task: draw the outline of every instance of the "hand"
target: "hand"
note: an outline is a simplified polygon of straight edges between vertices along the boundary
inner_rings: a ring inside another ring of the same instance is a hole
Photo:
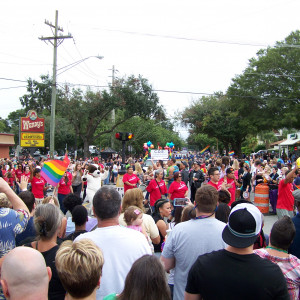
[[[21,175],[21,180],[19,184],[18,182],[21,191],[24,190],[26,190],[28,185],[28,177],[23,175],[22,177]]]

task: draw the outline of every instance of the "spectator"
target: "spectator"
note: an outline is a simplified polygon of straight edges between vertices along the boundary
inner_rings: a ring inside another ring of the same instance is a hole
[[[242,203],[236,205],[231,211],[228,223],[224,229],[222,235],[224,242],[228,245],[225,249],[199,256],[189,272],[186,288],[185,300],[206,299],[229,299],[233,300],[238,299],[288,299],[288,295],[286,283],[283,275],[279,267],[267,260],[261,258],[253,253],[253,245],[261,231],[262,221],[260,210],[250,203]],[[216,282],[221,282],[223,283],[216,286]]]
[[[122,203],[122,208],[121,213],[119,219],[119,224],[123,226],[127,226],[126,222],[124,220],[124,214],[125,210],[131,206],[135,206],[139,207],[143,212],[144,210],[143,204],[144,198],[143,193],[140,189],[136,188],[134,189],[128,190],[128,192],[124,195]],[[150,215],[144,213],[142,218],[143,220],[143,224],[145,228],[147,234],[150,238],[153,244],[159,244],[160,242],[160,238],[158,229],[153,219]]]
[[[72,211],[72,221],[75,225],[75,231],[67,236],[64,240],[75,240],[76,237],[83,233],[86,233],[86,225],[88,218],[88,214],[87,210],[84,206],[80,205],[76,205]]]
[[[28,191],[23,191],[19,193],[19,197],[21,198],[28,208],[30,215],[30,219],[29,217],[28,223],[25,230],[21,233],[16,236],[16,246],[18,246],[22,245],[26,243],[26,239],[33,239],[36,235],[36,233],[34,225],[34,218],[33,218],[36,206],[35,203],[35,198],[32,192]]]
[[[65,299],[96,299],[96,292],[100,285],[100,280],[102,273],[102,269],[104,262],[103,254],[99,247],[92,241],[88,239],[83,239],[77,242],[66,241],[62,244],[57,252],[55,260],[58,275],[67,293],[68,297]]]
[[[85,238],[91,239],[93,241],[100,247],[103,252],[105,263],[103,270],[103,274],[105,274],[102,279],[100,289],[97,290],[97,299],[101,299],[112,292],[119,293],[123,290],[125,279],[134,261],[136,260],[145,254],[151,254],[151,250],[144,236],[137,231],[128,229],[124,227],[119,226],[119,218],[121,207],[121,199],[119,193],[112,187],[108,186],[104,186],[96,192],[93,201],[93,211],[98,221],[98,228],[91,232],[84,233],[77,237],[75,241],[78,241]]]
[[[175,268],[174,285],[174,300],[182,300],[184,297],[184,291],[189,270],[199,255],[224,248],[225,244],[222,240],[222,231],[225,226],[225,224],[215,219],[215,212],[219,196],[217,190],[209,185],[205,185],[197,190],[195,197],[195,207],[196,215],[195,219],[177,224],[168,236],[162,254],[161,258],[165,266],[166,271]]]
[[[38,236],[36,241],[25,245],[25,246],[33,248],[41,252],[45,260],[47,266],[51,268],[52,273],[52,277],[49,284],[49,288],[48,295],[49,299],[63,300],[65,296],[65,291],[60,281],[56,271],[55,260],[55,256],[57,251],[59,247],[57,244],[57,237],[60,230],[62,215],[60,210],[57,206],[50,204],[42,204],[37,207],[34,218],[34,223],[36,231]]]
[[[43,256],[36,250],[25,247],[17,247],[9,252],[5,257],[1,270],[1,285],[3,289],[5,298],[8,300],[16,300],[20,299],[27,300],[37,299],[44,300],[48,299],[48,291],[49,281],[51,277],[51,269],[46,266]]]
[[[294,225],[292,221],[288,216],[284,216],[283,218],[274,223],[271,230],[269,246],[264,249],[260,249],[254,250],[254,253],[258,255],[263,258],[267,259],[279,266],[286,280],[290,299],[295,300],[299,299],[300,272],[300,260],[296,257],[288,253],[288,249],[292,242],[294,238],[296,230]]]
[[[295,200],[295,207],[297,208],[297,212],[296,216],[292,218],[292,220],[296,230],[295,236],[291,245],[289,248],[289,253],[295,256],[300,259],[300,190],[298,189],[292,192],[293,195]]]
[[[134,262],[127,276],[125,281],[125,285],[124,289],[120,295],[111,294],[104,298],[104,300],[133,300],[137,299],[150,300],[171,300],[170,293],[166,280],[165,272],[162,265],[156,256],[145,255],[140,258]]]

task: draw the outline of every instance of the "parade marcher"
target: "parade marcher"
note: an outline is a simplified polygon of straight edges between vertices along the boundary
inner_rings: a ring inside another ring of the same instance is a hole
[[[193,265],[189,272],[185,292],[185,300],[205,299],[233,299],[289,299],[286,283],[285,279],[279,267],[267,260],[261,258],[257,255],[253,253],[253,245],[257,238],[260,232],[262,224],[261,212],[252,203],[242,203],[235,206],[231,211],[228,223],[224,229],[222,235],[223,240],[228,246],[224,249],[199,256]]]
[[[295,206],[297,210],[297,212],[296,216],[292,218],[295,228],[296,231],[295,236],[290,247],[289,248],[289,253],[299,258],[300,260],[300,189],[298,189],[294,191],[293,190],[292,194],[294,197],[295,202]]]
[[[189,181],[191,192],[191,201],[192,203],[195,199],[195,194],[197,189],[200,188],[205,179],[204,175],[200,168],[201,167],[201,163],[195,162],[193,168],[191,171],[189,175]]]
[[[182,180],[186,185],[187,186],[188,186],[189,178],[189,167],[187,162],[185,161],[181,161],[180,166],[180,171],[182,175]]]
[[[269,195],[270,203],[272,207],[272,214],[276,214],[276,208],[278,196],[278,183],[279,175],[277,172],[278,170],[277,166],[273,166],[272,171],[272,172],[269,176],[268,184],[269,188]]]
[[[146,189],[150,196],[150,206],[154,209],[155,202],[163,196],[167,196],[167,188],[163,179],[163,170],[161,169],[157,169],[156,171],[155,169],[154,176],[155,178],[150,181]]]
[[[224,186],[229,192],[231,196],[230,203],[229,201],[228,206],[232,206],[230,205],[235,201],[236,189],[236,180],[234,172],[234,169],[230,167],[229,166],[226,170],[226,175],[222,178],[220,180],[218,184],[218,185],[222,185],[224,183],[225,186]]]
[[[208,171],[208,175],[210,180],[209,180],[207,184],[212,186],[213,187],[217,190],[221,189],[220,188],[219,182],[220,178],[220,172],[218,168],[216,167],[211,167]]]
[[[124,190],[124,194],[125,194],[127,190],[132,189],[137,187],[137,184],[141,184],[141,180],[133,173],[133,168],[132,166],[128,166],[127,169],[127,173],[123,176]]]
[[[77,194],[80,198],[80,195],[82,187],[82,180],[83,172],[82,170],[83,166],[79,163],[77,162],[75,165],[74,170],[72,174],[72,185],[73,193]]]
[[[179,169],[177,165],[176,164],[176,160],[175,158],[171,158],[168,162],[167,174],[166,175],[167,183],[167,187],[168,189],[174,180],[174,174],[177,172],[179,172]]]
[[[60,206],[61,211],[65,214],[66,212],[66,210],[63,205],[63,201],[67,194],[73,193],[72,182],[72,174],[66,171],[63,176],[60,180],[58,184],[55,188],[53,194],[57,196]]]
[[[288,215],[290,218],[294,217],[294,197],[292,193],[293,191],[293,186],[292,184],[294,180],[298,173],[298,168],[296,165],[292,171],[288,171],[285,175],[285,179],[283,179],[279,182],[278,191],[278,197],[276,209],[277,215],[279,219],[283,217],[284,215]]]
[[[174,180],[170,186],[168,190],[168,197],[171,201],[172,203],[175,198],[186,198],[188,194],[188,188],[184,182],[182,180],[182,176],[181,172],[176,172],[174,175]]]
[[[250,199],[251,185],[251,177],[250,168],[248,164],[246,163],[244,163],[244,172],[241,179],[242,179],[241,194],[241,199],[245,199],[246,200]]]

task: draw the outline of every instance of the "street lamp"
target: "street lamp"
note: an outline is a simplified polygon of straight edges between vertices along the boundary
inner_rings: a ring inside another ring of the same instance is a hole
[[[99,56],[91,56],[87,57],[75,62],[65,66],[58,69],[56,70],[60,73],[56,74],[59,75],[72,68],[83,62],[88,59],[92,57],[100,59],[100,60],[104,58],[105,57],[101,56],[97,55]],[[64,71],[61,71],[62,70]]]
[[[61,74],[66,71],[74,67],[84,61],[92,57],[99,58],[97,59],[102,59],[105,57],[101,56],[90,56],[65,66],[57,70],[56,60],[57,53],[56,52],[57,47],[54,45],[53,73],[52,84],[52,88],[51,107],[51,111],[50,132],[50,156],[53,160],[54,153],[55,137],[55,117],[56,97],[56,76]],[[58,71],[63,70],[58,74],[55,73]]]

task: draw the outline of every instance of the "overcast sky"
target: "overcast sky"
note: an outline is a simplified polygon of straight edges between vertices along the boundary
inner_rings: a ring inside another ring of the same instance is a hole
[[[6,118],[11,111],[21,108],[19,97],[26,93],[26,80],[30,77],[37,80],[41,74],[52,74],[53,50],[52,44],[37,39],[42,36],[52,36],[51,28],[45,24],[45,19],[55,24],[55,10],[58,10],[58,23],[64,30],[64,34],[72,33],[73,39],[66,39],[58,48],[58,68],[62,67],[87,57],[97,55],[105,56],[103,60],[91,58],[58,76],[57,80],[60,85],[70,83],[85,90],[85,85],[91,85],[93,89],[104,89],[111,81],[112,65],[118,70],[117,76],[139,74],[148,79],[154,90],[165,90],[158,93],[160,102],[165,108],[168,116],[172,118],[176,110],[181,110],[203,94],[209,94],[219,91],[225,92],[234,76],[241,73],[246,67],[250,58],[254,57],[259,49],[274,45],[276,41],[281,41],[293,31],[299,29],[300,0],[208,0],[153,0],[149,1],[137,0],[112,0],[108,1],[92,0],[83,1],[69,0],[50,1],[17,0],[13,1],[1,1],[0,20],[0,35],[1,39],[0,58],[0,117]],[[21,80],[15,81],[3,79]]]

